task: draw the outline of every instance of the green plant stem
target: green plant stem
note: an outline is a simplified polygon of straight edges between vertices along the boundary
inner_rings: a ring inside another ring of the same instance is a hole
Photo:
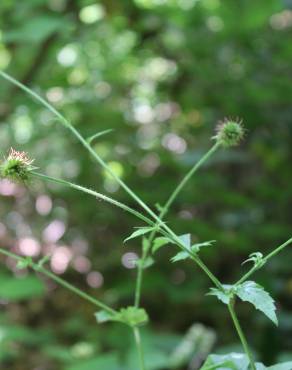
[[[185,249],[178,236],[173,233],[161,220],[128,186],[116,175],[106,163],[93,149],[88,142],[69,121],[50,104],[44,99],[33,91],[9,75],[2,71],[0,71],[0,75],[5,79],[21,89],[31,96],[35,99],[50,111],[59,119],[63,126],[70,130],[71,132],[88,151],[99,164],[108,172],[129,195],[157,222],[158,226],[162,226],[173,238],[176,243],[181,249],[185,250]],[[205,272],[208,270],[208,275],[214,283],[217,281],[216,277],[211,273],[205,265],[203,269]],[[202,267],[203,263],[199,264],[199,266]],[[220,287],[221,289],[221,285],[219,282]]]
[[[128,206],[118,201],[103,194],[87,188],[83,186],[72,183],[65,180],[56,178],[32,171],[31,170],[30,174],[36,177],[43,179],[43,180],[52,182],[67,186],[79,191],[89,194],[99,199],[103,200],[116,206],[130,213],[143,221],[151,226],[155,225],[153,221],[146,217],[144,215]]]
[[[117,311],[114,310],[100,301],[87,294],[63,279],[57,276],[48,270],[42,267],[37,269],[34,265],[33,269],[45,275],[56,282],[57,283],[67,289],[71,291],[82,298],[90,302],[100,308],[112,314],[117,314]]]
[[[171,231],[176,240],[179,242],[179,246],[184,249],[184,247],[178,238],[161,220],[140,198],[116,175],[106,163],[92,148],[88,142],[63,115],[59,112],[50,104],[44,99],[33,91],[9,75],[2,71],[0,71],[0,76],[1,76],[24,91],[35,99],[55,115],[59,119],[63,126],[69,129],[72,133],[79,141],[89,152],[98,163],[110,174],[129,195],[156,221],[158,226],[163,226],[165,230],[169,233]]]
[[[136,346],[138,353],[139,360],[140,370],[144,370],[146,369],[145,366],[144,356],[142,343],[141,342],[141,338],[140,331],[138,327],[133,327],[133,332],[135,340]]]
[[[256,265],[251,268],[241,279],[237,281],[235,285],[238,285],[242,283],[248,279],[251,275],[265,265],[267,261],[276,255],[280,252],[287,246],[292,243],[292,237],[285,242],[279,246],[270,253],[265,257],[262,260],[260,267]]]
[[[163,207],[161,213],[160,212],[159,216],[161,219],[165,216],[173,202],[184,187],[191,178],[204,163],[215,153],[220,146],[220,143],[216,142],[205,154],[190,170],[184,177],[172,193],[167,201]]]
[[[161,219],[116,175],[106,163],[93,149],[90,145],[68,120],[51,105],[45,100],[33,91],[12,77],[1,71],[0,70],[0,75],[4,78],[20,88],[21,89],[34,98],[49,110],[60,120],[64,127],[68,128],[71,132],[80,142],[100,165],[107,171],[128,194],[157,222],[157,226],[162,226],[166,232],[170,235],[181,249],[185,250],[184,246],[181,242],[179,238],[167,225],[163,224]],[[198,257],[193,258],[218,288],[222,289],[221,284],[213,274]],[[144,362],[141,362],[143,358],[141,356],[142,350],[139,332],[135,332],[136,343],[139,342],[139,349],[141,366],[141,370],[144,370]],[[143,271],[141,269],[138,286],[138,289],[141,290],[142,278]],[[177,194],[180,190],[180,189],[176,190]],[[143,270],[143,262],[141,265]]]
[[[222,285],[218,279],[216,277],[209,269],[200,258],[200,257],[195,254],[192,254],[190,252],[184,245],[180,239],[179,236],[174,233],[167,225],[163,223],[161,226],[168,233],[168,237],[181,249],[186,252],[190,253],[192,257],[192,258],[197,264],[206,274],[209,278],[214,284],[217,288],[223,291],[224,290]]]
[[[220,143],[216,142],[197,163],[191,168],[171,194],[165,204],[162,208],[158,217],[162,221],[164,217],[167,213],[170,207],[181,191],[187,183],[191,178],[197,171],[220,147]],[[153,242],[157,232],[157,230],[153,230],[147,241],[147,248],[144,249],[138,267],[136,283],[135,292],[135,306],[139,307],[141,295],[142,284],[143,278],[144,264],[147,258]],[[218,287],[220,283],[217,280],[215,285]],[[200,267],[204,269],[203,262]],[[199,261],[199,263],[203,261]],[[209,270],[208,273],[209,276]]]
[[[138,308],[140,304],[141,296],[142,285],[143,277],[144,265],[148,254],[146,250],[142,250],[142,255],[140,259],[140,263],[138,264],[137,271],[136,283],[135,287],[134,306]],[[151,242],[152,242],[151,237],[147,240]]]
[[[21,89],[35,99],[55,115],[60,121],[62,125],[71,131],[71,132],[88,151],[99,164],[108,172],[127,193],[150,215],[160,224],[161,222],[155,213],[134,193],[114,172],[100,156],[93,149],[90,144],[68,120],[50,104],[44,99],[32,90],[27,87],[9,75],[2,71],[0,71],[0,75],[5,79]]]
[[[39,272],[46,276],[68,290],[69,290],[79,296],[85,300],[102,309],[112,314],[117,314],[117,311],[116,311],[102,302],[84,292],[48,270],[36,263],[30,262],[28,266],[34,270],[34,271]],[[4,249],[0,248],[0,253],[17,261],[24,262],[26,261],[26,258],[17,255]]]
[[[148,254],[149,249],[142,252],[141,262],[139,263],[138,268],[135,291],[135,307],[139,307],[141,295],[142,282],[143,278],[143,272],[144,264]],[[223,287],[221,283],[200,258],[198,255],[192,254],[191,257],[194,262],[201,268],[217,288],[223,291]],[[186,249],[179,238],[171,229],[166,226],[168,225],[163,224],[164,229],[168,232],[168,236],[172,239],[179,248],[186,251]],[[150,240],[151,244],[153,239],[152,239],[149,238],[148,243]],[[186,252],[190,253],[189,251]]]
[[[205,264],[200,258],[198,255],[193,254],[192,257],[192,258],[197,264],[201,269],[201,270],[205,272],[205,273],[217,288],[222,291],[224,290],[222,285],[220,281],[217,278],[209,269]]]
[[[229,304],[228,303],[228,308],[234,325],[239,337],[245,352],[249,359],[251,368],[252,370],[256,370],[256,367],[254,362],[253,357],[249,348],[247,341],[243,332],[236,314],[234,308],[234,302],[233,298]]]
[[[117,176],[107,164],[93,149],[88,142],[70,122],[59,112],[50,104],[44,99],[33,91],[9,75],[2,71],[0,71],[0,75],[5,79],[18,87],[31,96],[35,99],[50,111],[59,119],[63,126],[70,130],[71,132],[88,151],[99,164],[109,173],[128,194],[156,221],[158,226],[162,226],[167,232],[171,234],[176,242],[180,248],[184,249],[183,245],[178,238],[162,221],[135,193]]]

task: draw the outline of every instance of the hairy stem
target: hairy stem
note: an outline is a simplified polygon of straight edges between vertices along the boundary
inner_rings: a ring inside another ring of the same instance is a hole
[[[140,370],[145,370],[145,363],[144,358],[143,347],[141,341],[140,331],[138,327],[133,327],[133,332],[137,349],[138,353],[139,360]]]
[[[191,254],[192,258],[197,264],[206,274],[213,283],[217,288],[223,291],[224,290],[222,285],[218,279],[216,277],[209,269],[200,258],[198,255],[190,253],[190,252],[184,245],[180,239],[179,236],[174,233],[167,225],[163,223],[161,226],[168,234],[168,235],[177,246],[184,251],[185,251],[190,254]]]
[[[157,230],[160,226],[170,236],[181,249],[185,250],[185,247],[179,238],[168,226],[164,224],[159,216],[151,210],[146,203],[121,180],[107,164],[93,149],[90,144],[68,120],[44,99],[21,83],[0,70],[0,75],[5,79],[17,86],[35,99],[54,114],[59,119],[63,126],[70,130],[71,132],[88,151],[93,157],[117,182],[156,222],[157,224]],[[185,177],[180,185],[175,190],[166,204],[165,210],[163,212],[162,217],[166,213],[169,206],[192,175],[200,166],[217,148],[216,144],[198,163],[189,174]],[[218,288],[222,289],[222,285],[214,275],[202,261],[196,256],[194,256],[194,260]],[[50,272],[41,268],[41,272],[52,278],[60,284],[86,299],[92,299],[80,291],[80,292],[73,287],[57,277],[53,276],[50,276]],[[134,332],[139,354],[141,370],[145,369],[139,330],[135,328]],[[137,281],[137,292],[135,300],[137,307],[139,304],[143,273],[143,263],[142,261]],[[132,209],[119,203],[120,208],[122,208],[133,214]],[[88,189],[82,187],[82,190],[97,196]],[[69,185],[76,189],[81,190],[80,185]],[[141,219],[141,214],[135,211],[134,214]],[[147,255],[147,250],[143,257],[145,262]],[[112,198],[103,199],[108,201]],[[146,221],[146,219],[143,215],[143,220]],[[115,200],[115,205],[118,205]]]
[[[263,258],[263,260],[265,263],[271,258],[278,254],[280,252],[287,246],[292,243],[292,238],[289,239],[285,242],[279,246],[273,251],[267,255],[267,256]]]
[[[148,245],[147,250],[143,251],[142,256],[142,262],[139,263],[138,269],[138,273],[136,282],[135,295],[135,306],[138,307],[139,305],[141,295],[141,291],[143,275],[144,264],[151,246],[155,234],[153,234],[153,237],[148,239],[149,244]],[[223,291],[224,290],[221,283],[200,258],[197,254],[192,254],[191,256],[193,261],[201,268],[217,288]],[[166,237],[167,236],[181,249],[190,253],[185,247],[179,237],[179,236],[174,233],[166,224],[162,223],[161,226],[167,233]]]
[[[169,209],[169,208],[177,197],[178,195],[187,183],[191,178],[204,163],[213,155],[220,146],[220,143],[216,142],[210,149],[210,150],[206,152],[204,156],[202,156],[200,160],[196,163],[184,177],[172,193],[167,201],[163,207],[159,216],[161,219],[165,216]]]
[[[141,298],[141,294],[143,277],[144,266],[148,253],[149,252],[145,249],[143,249],[141,258],[140,259],[140,263],[138,264],[137,271],[136,283],[135,288],[134,303],[135,307],[139,308]],[[150,246],[151,245],[153,238],[149,237],[148,242],[150,242]]]
[[[30,262],[28,266],[34,270],[34,271],[39,272],[48,277],[63,287],[79,296],[85,300],[106,311],[112,314],[116,314],[118,312],[113,309],[102,302],[80,290],[80,289],[74,286],[45,268],[37,263]],[[13,253],[0,248],[0,253],[17,261],[24,262],[26,261],[26,258],[17,255]]]
[[[155,213],[134,193],[114,172],[107,164],[94,150],[88,142],[70,122],[59,112],[50,104],[44,99],[32,90],[27,87],[9,75],[2,71],[0,71],[0,75],[5,79],[18,87],[24,91],[35,99],[50,111],[58,118],[62,125],[71,131],[71,132],[88,151],[99,164],[109,173],[128,194],[150,215],[160,224],[161,222]]]
[[[173,237],[173,239],[176,243],[181,249],[185,250],[185,249],[179,238],[168,226],[163,223],[159,217],[125,184],[112,170],[107,164],[93,149],[88,142],[70,122],[59,112],[50,104],[44,99],[32,90],[27,87],[9,75],[2,71],[0,71],[0,75],[5,79],[15,85],[34,98],[40,103],[54,114],[60,121],[64,127],[68,128],[71,132],[88,151],[99,164],[108,172],[129,195],[156,221],[159,226],[161,225],[167,233]],[[217,280],[213,274],[209,270],[208,272],[208,277],[212,276],[212,281],[214,282]],[[208,270],[207,267],[205,265],[204,271]]]
[[[154,222],[139,212],[124,204],[118,201],[103,194],[87,188],[83,186],[79,185],[60,179],[32,171],[31,174],[44,180],[56,183],[67,186],[91,195],[99,199],[103,200],[116,206],[128,212],[152,226],[155,226]]]
[[[280,252],[287,246],[292,243],[292,237],[285,242],[279,246],[270,253],[265,257],[262,260],[260,267],[259,267],[256,265],[251,268],[241,279],[237,281],[235,285],[238,285],[242,283],[248,279],[251,275],[262,267],[263,267],[266,262],[271,258],[278,254]]]
[[[201,157],[201,158],[189,171],[184,177],[171,194],[170,196],[161,210],[158,217],[162,221],[169,209],[172,204],[187,183],[191,178],[197,171],[217,150],[221,146],[218,142],[211,147],[209,151],[207,151],[205,155]],[[135,306],[138,307],[140,303],[141,292],[142,286],[144,266],[145,261],[147,258],[153,242],[157,232],[155,229],[150,235],[147,242],[147,248],[143,250],[142,254],[138,268],[137,275],[135,291]],[[215,285],[219,285],[217,280]]]
[[[192,254],[192,258],[201,269],[201,270],[205,272],[205,273],[213,283],[218,289],[223,291],[224,290],[222,285],[220,281],[217,278],[209,269],[205,264],[200,258],[199,256],[194,254],[193,256]]]
[[[235,312],[234,305],[234,300],[232,299],[230,303],[228,305],[229,312],[233,322],[235,328],[242,344],[244,350],[249,359],[251,368],[252,370],[256,370],[256,367],[254,362],[253,357],[249,348],[247,341],[240,325],[239,321]]]

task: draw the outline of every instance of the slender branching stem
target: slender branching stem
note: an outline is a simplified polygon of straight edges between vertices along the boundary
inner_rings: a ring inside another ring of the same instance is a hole
[[[79,296],[85,300],[102,309],[112,314],[116,314],[118,312],[113,309],[102,302],[84,292],[53,273],[42,266],[38,263],[30,262],[28,266],[35,271],[40,273],[46,276],[68,290],[69,290]],[[26,258],[17,255],[4,249],[0,248],[0,253],[17,261],[21,262],[25,262]]]
[[[165,204],[162,208],[159,215],[159,219],[162,221],[171,206],[179,194],[191,178],[197,171],[217,150],[220,146],[220,143],[216,142],[205,155],[201,157],[199,161],[193,166],[180,182],[171,194]],[[138,268],[137,275],[135,291],[135,306],[138,307],[140,303],[142,284],[143,278],[144,264],[147,258],[152,246],[153,241],[156,235],[157,231],[155,228],[150,235],[147,241],[147,248],[143,249],[142,255],[140,261]],[[216,278],[216,285],[214,281],[213,282],[218,288],[220,284]],[[198,262],[196,258],[195,262],[199,264],[203,261]],[[200,267],[204,269],[203,264],[202,262]],[[209,269],[208,272],[206,270],[205,272],[209,273]]]
[[[234,307],[235,302],[233,298],[230,303],[229,301],[228,307],[230,315],[232,319],[233,323],[241,342],[245,352],[248,357],[250,362],[250,366],[252,370],[256,370],[256,368],[251,351],[250,350],[246,339],[236,314]]]
[[[7,80],[31,96],[35,99],[55,115],[63,126],[70,130],[71,132],[87,150],[98,163],[108,172],[127,193],[150,215],[160,224],[161,221],[155,213],[127,186],[123,180],[118,177],[115,173],[108,165],[96,152],[91,146],[90,144],[79,132],[67,119],[42,97],[9,75],[2,71],[0,71],[0,76]]]
[[[155,226],[154,222],[139,212],[128,206],[116,200],[101,193],[99,193],[91,189],[86,188],[86,187],[69,182],[65,180],[45,175],[37,172],[31,171],[30,173],[34,176],[43,179],[43,180],[52,182],[67,186],[79,191],[86,193],[95,197],[98,199],[103,200],[114,205],[119,208],[123,209],[123,210],[128,212],[140,219],[151,226]]]
[[[251,275],[265,265],[266,262],[273,257],[283,250],[285,247],[292,243],[292,237],[285,242],[276,248],[270,253],[262,259],[260,266],[254,265],[242,278],[237,281],[235,285],[238,285],[242,283],[248,279]]]
[[[191,254],[192,259],[205,273],[217,288],[223,291],[223,287],[221,283],[200,258],[199,255]],[[140,266],[138,273],[135,292],[135,306],[138,307],[140,299],[143,274],[144,263],[148,253],[143,252],[142,257],[142,263],[139,264]],[[161,222],[161,226],[167,233],[169,238],[181,249],[190,253],[186,248],[180,239],[179,236],[174,233],[166,224]],[[153,239],[148,239],[152,242]],[[149,244],[148,247],[149,249]]]
[[[162,219],[166,214],[173,203],[174,201],[190,179],[205,162],[215,153],[220,146],[220,143],[216,142],[210,149],[210,150],[205,153],[200,159],[190,170],[184,177],[172,193],[167,201],[163,207],[159,216]]]
[[[217,288],[223,291],[224,290],[222,285],[216,277],[209,269],[200,258],[200,257],[195,254],[191,254],[193,259],[197,264],[206,274],[209,278],[214,284]],[[187,251],[184,245],[178,236],[165,224],[160,225],[169,233],[169,235],[179,248],[190,253],[188,249]]]
[[[4,72],[0,71],[0,76],[12,83],[34,98],[56,116],[63,126],[70,130],[73,134],[92,156],[143,209],[151,216],[152,220],[142,214],[134,209],[116,200],[79,185],[34,172],[31,174],[46,180],[62,184],[104,200],[128,212],[154,227],[147,241],[147,247],[143,249],[141,258],[138,269],[135,293],[135,306],[139,308],[142,286],[144,265],[149,253],[154,239],[157,232],[168,237],[181,249],[186,251],[186,247],[182,242],[178,235],[175,234],[169,226],[162,221],[169,208],[183,188],[193,175],[224,142],[224,136],[217,137],[217,141],[205,155],[191,169],[177,186],[158,215],[133,191],[126,184],[94,150],[91,146],[90,140],[86,140],[72,124],[59,112],[43,98],[27,87]],[[29,265],[32,269],[45,275],[64,287],[75,293],[84,299],[109,312],[115,314],[116,311],[99,301],[83,292],[46,269],[40,264],[30,262]],[[228,305],[229,312],[244,349],[250,361],[251,370],[257,370],[245,337],[240,325],[234,309],[234,298]],[[236,284],[240,284],[248,278],[265,263],[292,242],[292,237],[262,259],[262,265],[256,265],[241,278]],[[216,287],[221,290],[224,290],[222,285],[217,278],[204,263],[197,254],[191,254],[191,257],[194,261],[205,273]],[[139,357],[140,370],[145,370],[144,358],[139,328],[133,326],[133,332]],[[26,261],[25,259],[3,249],[0,249],[0,253],[20,261]],[[101,135],[102,133],[93,136],[93,138]],[[234,129],[234,121],[231,128]],[[235,145],[232,142],[227,145]]]
[[[193,254],[192,257],[192,258],[201,269],[201,270],[205,272],[205,273],[217,288],[222,291],[224,290],[222,285],[220,281],[217,278],[210,270],[200,258],[198,255]]]
[[[68,128],[71,132],[88,151],[99,164],[108,172],[129,195],[157,222],[157,225],[163,227],[165,231],[169,234],[180,248],[184,250],[185,249],[178,236],[166,225],[162,221],[137,195],[125,184],[123,180],[118,177],[101,157],[96,153],[88,142],[70,122],[59,112],[50,104],[46,100],[30,89],[9,75],[2,71],[0,71],[0,75],[5,79],[21,89],[40,103],[55,115],[59,120],[64,127]],[[208,277],[212,276],[213,283],[216,279],[214,275],[209,270],[208,272]],[[208,270],[208,269],[205,265],[204,271]]]
[[[117,311],[114,310],[100,301],[93,297],[87,294],[83,291],[74,286],[58,276],[57,276],[50,271],[42,267],[39,268],[33,265],[33,269],[45,275],[49,278],[53,280],[60,285],[81,297],[82,298],[90,302],[100,308],[112,314],[117,314]]]
[[[264,263],[265,263],[271,258],[278,254],[280,252],[287,246],[292,243],[292,238],[289,238],[288,240],[279,246],[273,251],[269,253],[266,257],[263,258]]]
[[[139,359],[140,370],[145,370],[145,363],[144,358],[143,347],[142,345],[140,331],[138,327],[133,327],[133,332],[135,340],[137,350]]]
[[[134,302],[135,307],[139,308],[141,298],[141,294],[143,277],[144,266],[147,256],[148,252],[144,249],[143,248],[141,259],[140,257],[140,262],[137,267],[137,273],[135,289]],[[151,239],[148,240],[151,241]]]

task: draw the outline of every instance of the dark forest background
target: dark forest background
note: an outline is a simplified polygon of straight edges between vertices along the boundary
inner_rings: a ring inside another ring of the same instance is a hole
[[[175,202],[166,220],[178,234],[190,233],[198,240],[217,240],[216,245],[202,251],[202,258],[225,284],[237,280],[249,266],[241,264],[251,252],[259,251],[265,254],[291,236],[292,206],[292,105],[292,0],[121,0],[88,1],[84,0],[0,0],[0,67],[45,97],[65,115],[85,137],[110,128],[115,130],[95,141],[94,148],[110,165],[112,169],[154,209],[156,203],[163,204],[179,180],[210,146],[217,122],[224,117],[241,117],[246,129],[246,138],[239,148],[218,152],[189,184]],[[123,241],[140,223],[130,216],[104,203],[65,188],[36,181],[27,188],[0,180],[0,246],[24,254],[41,255],[53,250],[52,268],[72,283],[116,307],[132,304],[135,275],[129,260],[142,250],[137,238],[124,246]],[[65,370],[118,369],[117,361],[128,370],[136,369],[132,337],[122,325],[114,324],[97,325],[90,305],[48,281],[16,270],[10,260],[1,257],[0,281],[0,368],[4,370]],[[142,331],[149,369],[196,369],[202,359],[210,352],[242,351],[224,306],[205,294],[211,285],[192,262],[169,263],[175,252],[172,248],[164,248],[156,255],[156,263],[146,271],[142,302],[151,317],[151,324]],[[0,90],[0,147],[3,158],[11,146],[28,152],[41,172],[88,186],[111,195],[135,208],[135,204],[111,178],[93,162],[81,146],[45,109],[15,87],[1,79]],[[257,281],[267,289],[276,300],[280,324],[278,328],[247,304],[239,304],[238,311],[250,343],[258,359],[268,364],[292,359],[292,282],[291,269],[292,251],[289,247],[256,275]]]

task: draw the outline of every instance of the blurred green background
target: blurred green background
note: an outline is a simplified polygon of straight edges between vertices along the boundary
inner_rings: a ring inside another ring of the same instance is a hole
[[[240,263],[253,251],[266,253],[291,236],[292,182],[292,105],[292,0],[106,0],[97,2],[89,0],[0,0],[0,67],[45,97],[65,115],[85,137],[109,128],[115,131],[95,141],[94,148],[110,165],[112,169],[154,209],[156,203],[163,204],[179,180],[210,146],[216,123],[225,116],[242,117],[246,130],[246,141],[238,148],[218,152],[187,186],[174,204],[166,220],[178,234],[190,233],[200,241],[216,239],[216,246],[203,250],[202,258],[224,283],[232,283],[249,267]],[[115,307],[132,304],[136,273],[130,260],[142,250],[137,238],[124,246],[123,241],[140,222],[109,205],[63,187],[36,181],[27,188],[0,180],[0,246],[24,255],[40,256],[52,252],[51,268],[67,280]],[[49,281],[16,269],[11,260],[1,257],[0,282],[0,368],[4,370],[47,370],[138,369],[131,333],[120,324],[96,325],[93,307]],[[172,247],[158,251],[155,265],[146,270],[142,302],[151,317],[151,324],[142,331],[149,370],[162,369],[197,369],[208,352],[226,353],[231,350],[242,351],[224,306],[205,294],[210,286],[209,280],[190,261],[173,264],[168,261],[176,252]],[[85,185],[106,193],[132,206],[137,206],[93,160],[48,111],[16,88],[1,79],[0,92],[0,145],[3,158],[11,146],[29,152],[41,172]],[[292,282],[291,269],[292,251],[289,247],[257,274],[256,278],[276,299],[280,324],[278,328],[247,304],[238,304],[239,316],[257,358],[268,365],[281,360],[292,360]]]

